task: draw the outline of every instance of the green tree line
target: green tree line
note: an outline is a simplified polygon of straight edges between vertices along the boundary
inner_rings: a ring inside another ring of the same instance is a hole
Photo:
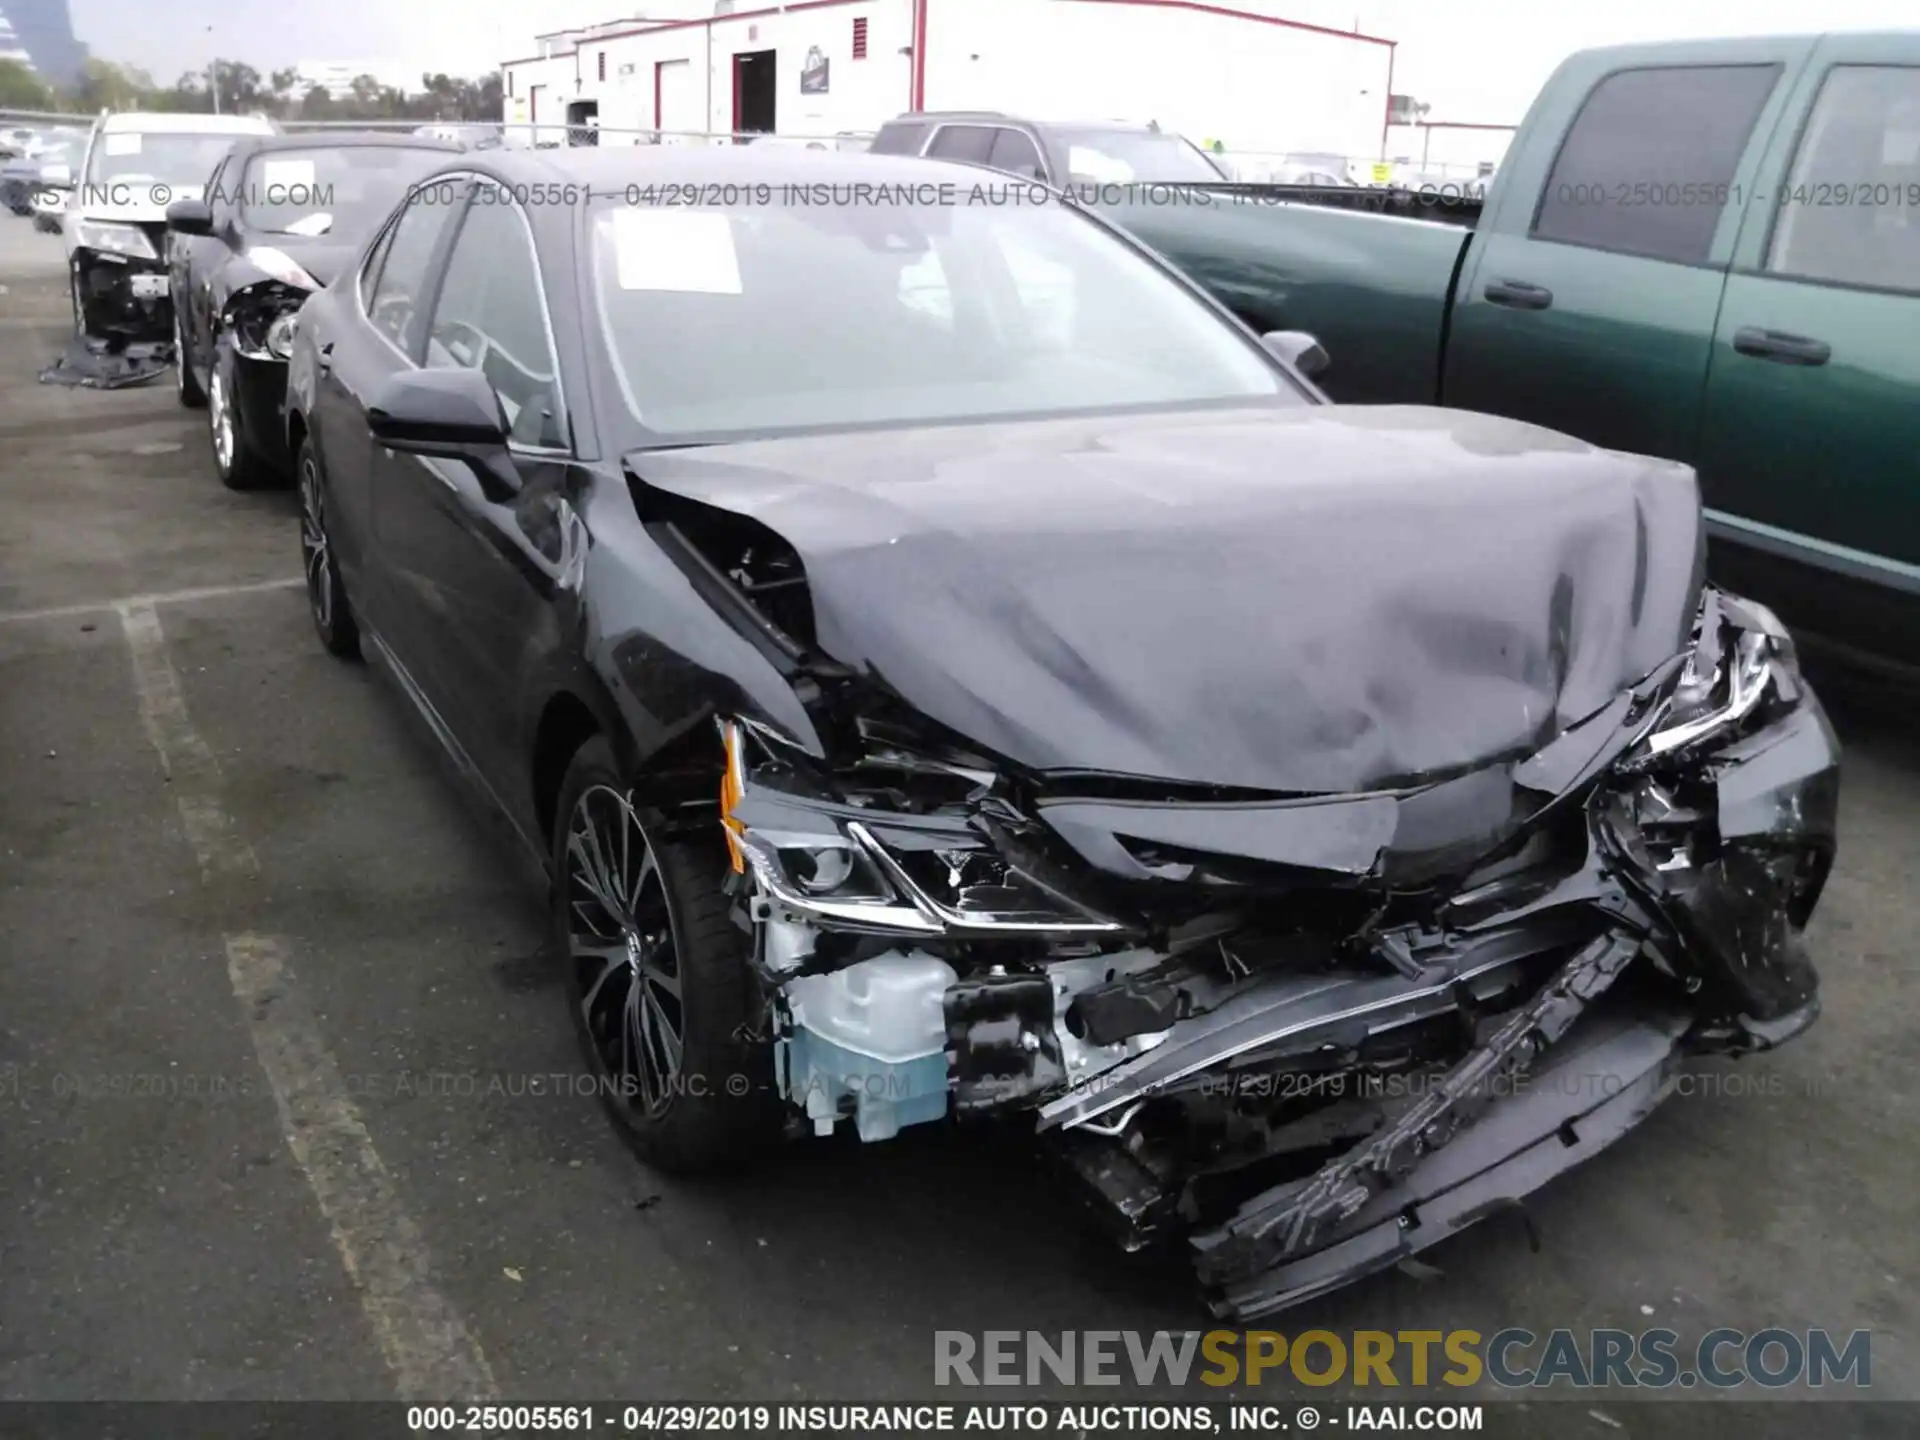
[[[170,85],[159,85],[146,71],[90,57],[80,82],[67,90],[50,86],[35,72],[16,61],[0,60],[0,109],[59,112],[90,116],[104,109],[192,112],[208,112],[215,108],[209,81],[218,81],[219,110],[236,113],[257,112],[288,120],[343,120],[496,121],[502,118],[501,82],[498,73],[474,80],[438,73],[422,75],[421,91],[410,95],[364,74],[354,78],[348,95],[337,99],[321,86],[302,87],[293,68],[264,73],[243,62],[218,60],[206,71],[187,71]]]

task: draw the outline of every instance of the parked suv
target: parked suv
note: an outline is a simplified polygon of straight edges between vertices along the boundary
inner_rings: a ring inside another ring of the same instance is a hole
[[[1161,130],[1156,124],[1127,124],[1116,122],[1040,122],[988,111],[910,112],[882,125],[870,148],[871,153],[917,155],[977,165],[1056,186],[1119,183],[1219,182],[1231,178],[1210,156],[1181,136]]]

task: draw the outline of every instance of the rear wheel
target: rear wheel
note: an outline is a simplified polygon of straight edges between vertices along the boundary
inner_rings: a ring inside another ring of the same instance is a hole
[[[301,546],[310,613],[319,639],[327,652],[342,658],[351,658],[359,654],[359,634],[355,618],[336,565],[327,524],[327,489],[324,472],[310,437],[301,445],[297,462],[301,515]]]
[[[193,373],[184,332],[184,322],[176,302],[173,321],[176,385],[176,396],[182,406],[188,408],[203,408],[207,403],[207,396]]]
[[[595,736],[576,753],[563,783],[551,840],[554,878],[551,902],[552,941],[566,968],[566,994],[581,1045],[607,1112],[645,1160],[670,1172],[710,1170],[751,1157],[778,1133],[779,1109],[772,1097],[771,1043],[757,1034],[761,1006],[746,958],[746,936],[734,922],[723,886],[728,869],[719,831],[700,839],[664,837],[657,818],[634,806],[606,739]]]

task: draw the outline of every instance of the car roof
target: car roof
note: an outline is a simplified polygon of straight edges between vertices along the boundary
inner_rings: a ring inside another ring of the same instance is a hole
[[[111,132],[139,131],[149,133],[177,133],[201,135],[220,134],[244,134],[271,135],[277,132],[271,121],[263,117],[240,115],[220,115],[165,112],[117,112],[100,117],[99,129]]]
[[[1085,120],[1023,116],[994,111],[917,111],[900,114],[885,123],[889,125],[920,123],[972,123],[1028,126],[1038,129],[1069,129],[1077,131],[1102,131],[1137,134],[1167,133],[1147,124],[1120,120],[1093,119]]]
[[[250,153],[273,153],[291,150],[382,147],[464,154],[464,147],[457,142],[438,137],[409,132],[367,131],[328,131],[287,132],[263,135],[246,145]]]
[[[508,181],[558,181],[587,186],[597,193],[618,193],[627,186],[717,184],[927,185],[944,177],[954,183],[981,183],[983,174],[979,167],[910,156],[752,145],[694,146],[640,145],[561,147],[543,150],[493,150],[464,152],[459,169],[494,175]]]

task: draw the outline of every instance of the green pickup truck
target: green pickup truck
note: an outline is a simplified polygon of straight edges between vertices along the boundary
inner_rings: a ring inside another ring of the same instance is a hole
[[[1536,100],[1486,195],[1434,193],[1384,197],[1373,214],[1366,194],[1312,196],[1214,186],[1176,196],[1153,191],[1092,203],[1190,274],[1256,329],[1313,331],[1332,359],[1319,383],[1340,402],[1443,404],[1529,420],[1607,447],[1673,458],[1698,468],[1711,538],[1710,566],[1723,583],[1769,601],[1793,626],[1881,655],[1920,660],[1920,32],[1702,41],[1589,50],[1564,61]]]

